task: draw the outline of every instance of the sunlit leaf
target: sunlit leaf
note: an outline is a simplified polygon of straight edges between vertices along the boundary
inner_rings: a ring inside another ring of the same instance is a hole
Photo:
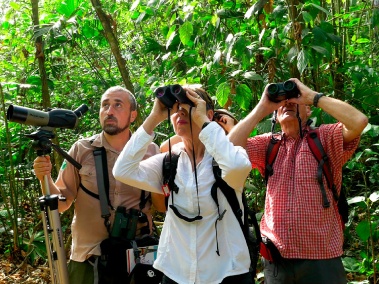
[[[166,49],[168,49],[174,39],[176,35],[176,33],[174,30],[170,35],[167,41],[166,45]]]
[[[246,110],[249,108],[251,100],[252,100],[252,93],[250,88],[245,84],[241,84],[237,86],[236,91],[236,101],[240,107],[244,110]]]
[[[308,57],[305,51],[303,50],[301,50],[298,55],[297,58],[297,67],[300,73],[301,75],[307,67],[308,61]]]
[[[227,103],[229,95],[231,90],[229,84],[226,82],[222,82],[218,87],[216,91],[216,97],[219,104],[219,105],[223,107],[223,106]]]
[[[344,257],[343,259],[342,257],[342,262],[346,271],[351,272],[359,272],[360,266],[360,261],[356,260],[355,258],[349,257]]]
[[[348,200],[348,204],[351,205],[356,203],[363,202],[365,201],[365,197],[361,196],[358,196],[354,197]]]
[[[377,192],[372,193],[369,198],[372,202],[375,202],[379,200],[379,191],[375,191]]]
[[[179,27],[179,35],[180,39],[183,44],[188,45],[189,42],[193,33],[193,27],[191,23],[192,22],[185,22],[184,24]]]
[[[263,81],[263,79],[261,75],[251,71],[247,71],[249,72],[245,72],[243,75],[244,78],[252,80],[259,80]]]
[[[135,10],[138,6],[140,2],[140,0],[135,0],[132,5],[130,9],[130,11],[131,11]]]
[[[371,41],[369,39],[365,38],[359,38],[359,40],[358,38],[356,42],[359,43],[370,43]]]

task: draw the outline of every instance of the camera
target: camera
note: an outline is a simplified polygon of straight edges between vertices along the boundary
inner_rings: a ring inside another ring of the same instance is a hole
[[[186,95],[186,92],[180,85],[176,84],[174,85],[169,85],[157,88],[155,91],[155,96],[168,108],[172,108],[175,103],[177,102],[185,104],[189,104],[191,106],[195,106],[193,102],[189,99],[188,99]]]
[[[137,224],[139,216],[139,210],[131,208],[128,213],[126,209],[126,208],[122,206],[118,206],[116,210],[115,217],[111,233],[112,238],[113,237],[119,237],[124,238],[128,240],[132,240],[134,239],[136,234]]]
[[[38,126],[45,126],[61,128],[67,128],[72,129],[76,127],[78,121],[77,119],[83,115],[89,108],[84,104],[78,108],[74,111],[63,109],[53,109],[46,112],[41,111],[25,107],[14,105],[10,105],[7,111],[7,119],[10,121],[19,123],[24,124]]]
[[[288,80],[283,83],[273,83],[268,86],[268,95],[269,99],[273,102],[280,102],[287,99],[294,98],[298,97],[299,93],[297,86],[293,81]]]

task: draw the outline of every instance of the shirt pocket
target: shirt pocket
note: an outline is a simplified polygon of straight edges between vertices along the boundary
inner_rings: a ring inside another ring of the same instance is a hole
[[[79,171],[80,178],[81,180],[81,184],[88,190],[94,193],[94,194],[98,194],[97,179],[96,170],[94,166],[90,165],[83,165],[81,169]]]

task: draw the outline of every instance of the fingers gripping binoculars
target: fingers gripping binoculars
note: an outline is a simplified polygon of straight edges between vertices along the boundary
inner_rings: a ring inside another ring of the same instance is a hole
[[[169,85],[157,88],[154,93],[157,98],[168,108],[172,108],[175,103],[177,102],[185,104],[189,104],[190,106],[194,106],[194,104],[191,100],[187,98],[186,93],[186,92],[180,85],[176,84],[174,85]]]
[[[300,93],[295,82],[288,80],[283,83],[273,83],[268,86],[268,95],[269,99],[273,102],[280,102],[287,99],[299,97],[298,96]]]

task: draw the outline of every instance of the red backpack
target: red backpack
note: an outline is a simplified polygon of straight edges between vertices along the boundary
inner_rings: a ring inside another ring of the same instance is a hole
[[[342,187],[339,196],[336,189],[336,187],[333,182],[333,178],[329,163],[329,158],[325,152],[323,147],[319,138],[319,131],[317,128],[309,131],[307,137],[307,142],[311,151],[315,157],[319,164],[317,172],[317,177],[323,199],[323,207],[326,208],[330,207],[330,203],[327,197],[323,182],[322,181],[322,175],[324,174],[326,178],[328,187],[332,191],[334,199],[338,206],[338,210],[341,217],[343,223],[347,223],[348,219],[348,205],[346,197]],[[273,165],[277,156],[281,142],[281,140],[276,139],[272,136],[268,147],[266,155],[265,178],[267,184],[269,178],[273,173]]]

